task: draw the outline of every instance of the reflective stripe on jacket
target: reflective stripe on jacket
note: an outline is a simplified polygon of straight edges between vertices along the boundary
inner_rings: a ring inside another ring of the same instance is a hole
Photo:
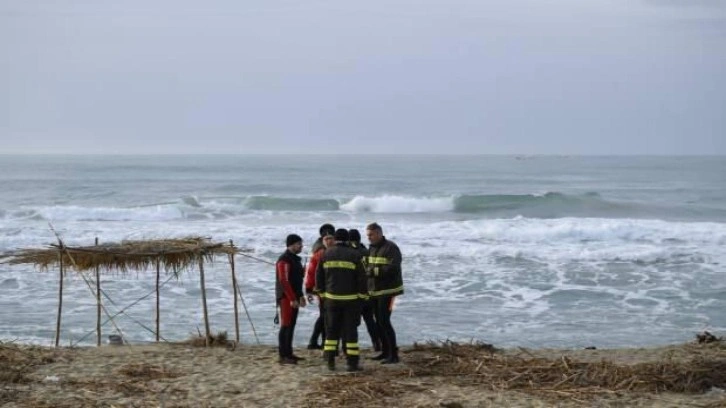
[[[370,245],[367,259],[366,270],[368,278],[368,288],[370,296],[380,296],[401,295],[404,291],[401,266],[402,261],[402,257],[399,247],[393,242],[383,237],[382,241],[377,245]]]
[[[333,247],[326,249],[317,267],[315,283],[317,293],[326,300],[325,304],[329,304],[328,300],[337,301],[355,301],[368,298],[365,271],[362,265],[359,251],[342,244],[337,244]]]

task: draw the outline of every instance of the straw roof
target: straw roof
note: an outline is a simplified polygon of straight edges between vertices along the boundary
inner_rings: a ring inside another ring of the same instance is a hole
[[[93,270],[98,267],[101,271],[121,273],[125,273],[129,270],[143,271],[157,266],[157,262],[166,271],[176,273],[196,266],[200,260],[211,262],[216,255],[233,255],[241,250],[229,243],[213,243],[209,238],[199,237],[187,237],[185,238],[125,241],[94,246],[75,247],[53,244],[41,249],[23,249],[0,255],[0,263],[14,264],[33,264],[38,268],[44,270],[59,264],[59,252],[63,253],[63,265],[78,271]]]

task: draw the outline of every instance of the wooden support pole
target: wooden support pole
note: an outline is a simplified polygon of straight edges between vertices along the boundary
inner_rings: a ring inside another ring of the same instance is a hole
[[[200,252],[199,261],[200,283],[203,307],[203,311],[205,327],[205,345],[209,348],[210,338],[210,329],[207,304],[205,284],[205,277],[203,264],[204,262],[204,254]]]
[[[232,283],[233,289],[234,313],[235,333],[236,337],[236,343],[239,344],[240,340],[239,320],[238,303],[238,286],[236,277],[235,266],[234,253],[229,255],[229,259],[231,268]],[[234,250],[234,245],[232,240],[230,240],[230,245]]]
[[[95,266],[96,288],[97,314],[97,346],[100,347],[102,342],[101,321],[101,314],[102,310],[101,297],[100,271],[99,266]],[[95,245],[98,246],[99,241],[97,236],[95,239]]]
[[[59,251],[59,268],[60,272],[59,283],[59,297],[57,319],[56,332],[55,343],[55,347],[59,347],[62,311],[63,291],[64,268],[63,261],[63,252],[62,247]]]
[[[159,342],[160,338],[160,261],[157,257],[156,266],[156,342]]]

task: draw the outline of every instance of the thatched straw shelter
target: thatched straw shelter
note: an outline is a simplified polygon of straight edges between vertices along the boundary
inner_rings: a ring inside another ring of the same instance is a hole
[[[59,244],[50,244],[47,248],[35,249],[23,249],[0,255],[0,262],[12,265],[23,264],[33,264],[37,269],[45,270],[57,266],[60,271],[58,320],[56,330],[56,347],[59,342],[60,324],[63,290],[63,278],[69,269],[73,270],[81,276],[97,299],[98,309],[98,342],[100,346],[100,320],[101,310],[105,310],[101,302],[100,273],[126,273],[130,271],[145,271],[152,268],[156,268],[157,303],[156,340],[159,341],[159,285],[161,269],[177,278],[181,271],[190,270],[198,266],[200,277],[206,336],[210,337],[204,276],[204,261],[211,261],[219,255],[226,255],[230,262],[235,299],[234,304],[237,342],[239,339],[237,296],[239,292],[234,267],[234,255],[241,251],[231,243],[216,243],[205,237],[189,237],[175,239],[140,240],[98,245],[97,238],[95,246],[66,246],[59,237]],[[84,273],[95,271],[95,291]],[[109,318],[113,322],[112,317],[106,312]]]

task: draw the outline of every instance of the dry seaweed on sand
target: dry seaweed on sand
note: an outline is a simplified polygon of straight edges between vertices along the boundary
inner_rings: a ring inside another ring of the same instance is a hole
[[[163,378],[175,378],[180,376],[181,374],[175,372],[167,369],[165,367],[157,365],[142,363],[132,363],[122,366],[118,371],[119,373],[127,377],[142,380],[149,380]]]
[[[405,391],[406,387],[417,381],[432,381],[463,387],[473,387],[494,392],[515,391],[536,394],[553,399],[575,399],[585,401],[599,396],[623,393],[659,393],[666,392],[692,394],[705,392],[714,388],[726,389],[726,359],[719,354],[710,358],[694,353],[692,358],[678,360],[667,358],[657,361],[632,364],[620,364],[609,361],[586,361],[564,356],[557,358],[547,358],[530,355],[509,355],[497,352],[495,348],[472,344],[462,345],[451,342],[440,344],[416,345],[405,352],[404,367],[390,370],[376,370],[374,375],[363,374],[358,377],[335,376],[318,385],[315,399],[329,406],[346,406],[352,403],[353,396],[378,395],[376,402],[384,405],[387,398],[393,401]],[[346,394],[340,394],[342,389],[346,389]]]
[[[221,331],[214,335],[210,334],[208,342],[206,341],[204,336],[200,333],[196,336],[191,337],[182,343],[195,347],[204,347],[208,344],[209,346],[220,347],[234,348],[236,344],[233,340],[228,340],[228,336],[227,331]]]

